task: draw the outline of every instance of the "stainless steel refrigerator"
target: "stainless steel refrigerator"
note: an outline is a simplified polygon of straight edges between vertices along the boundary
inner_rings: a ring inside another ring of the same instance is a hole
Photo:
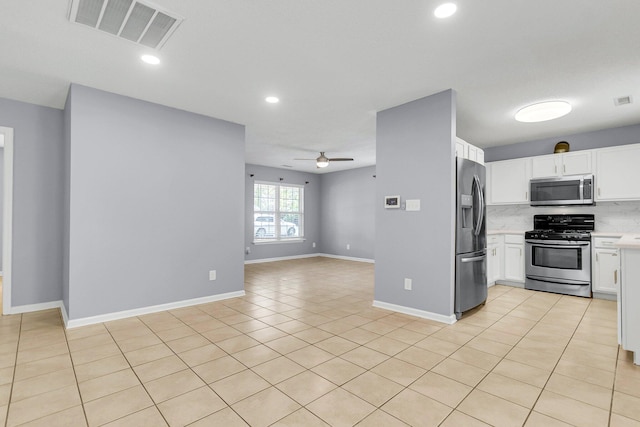
[[[457,158],[456,230],[456,241],[455,298],[454,307],[455,315],[459,319],[463,313],[485,302],[487,297],[486,264],[486,216],[485,193],[485,166],[470,160]]]

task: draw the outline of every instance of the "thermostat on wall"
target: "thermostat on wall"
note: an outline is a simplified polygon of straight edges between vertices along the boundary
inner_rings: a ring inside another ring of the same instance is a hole
[[[399,209],[400,207],[400,196],[385,196],[385,208],[390,209]]]

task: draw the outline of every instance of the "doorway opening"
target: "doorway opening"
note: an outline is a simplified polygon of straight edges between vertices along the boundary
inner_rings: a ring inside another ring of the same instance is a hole
[[[0,278],[0,314],[11,314],[11,283],[12,227],[13,176],[13,129],[6,127],[0,127],[0,151],[3,157],[0,161],[2,182],[1,188],[2,194],[0,198],[2,205],[2,228],[1,226],[2,254],[1,258],[2,262],[0,269],[3,275]]]

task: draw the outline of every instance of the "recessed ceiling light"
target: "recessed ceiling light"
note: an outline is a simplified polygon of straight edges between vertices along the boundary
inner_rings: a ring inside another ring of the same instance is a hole
[[[268,103],[274,104],[279,102],[279,98],[274,96],[269,96],[265,98],[265,101]]]
[[[543,102],[530,105],[521,109],[516,113],[515,118],[517,121],[524,122],[538,122],[552,120],[563,116],[569,113],[572,109],[571,104],[565,101],[549,101],[547,102]]]
[[[160,59],[157,57],[153,55],[150,55],[146,54],[141,56],[141,60],[146,63],[149,64],[153,65],[157,65],[160,63]]]
[[[452,3],[444,3],[436,8],[434,12],[434,15],[438,18],[446,18],[452,16],[457,10],[457,8],[456,4]]]

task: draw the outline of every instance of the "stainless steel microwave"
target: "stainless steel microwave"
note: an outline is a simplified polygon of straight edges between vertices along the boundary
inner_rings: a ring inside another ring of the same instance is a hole
[[[583,205],[594,205],[593,190],[594,177],[591,173],[587,175],[578,175],[550,178],[531,179],[530,184],[530,202],[531,206]]]

